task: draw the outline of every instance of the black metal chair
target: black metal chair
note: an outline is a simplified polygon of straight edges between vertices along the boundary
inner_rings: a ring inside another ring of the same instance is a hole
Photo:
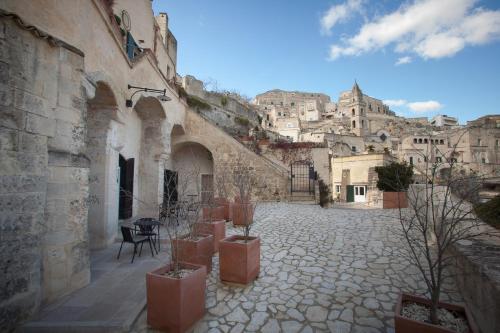
[[[136,236],[148,237],[153,242],[153,246],[157,254],[159,253],[160,245],[160,226],[159,224],[153,225],[135,225],[134,223],[134,229]],[[143,218],[139,220],[153,221],[155,219],[151,218]],[[156,227],[159,230],[155,231]],[[139,229],[138,231],[136,228],[137,226]],[[157,242],[158,244],[158,249],[157,246]]]
[[[149,244],[152,256],[154,257],[153,247],[152,246],[150,237],[134,237],[133,233],[131,228],[122,226],[121,229],[123,239],[120,248],[117,258],[117,260],[119,259],[123,244],[124,243],[129,243],[134,244],[134,249],[133,256],[131,262],[132,263],[133,263],[135,256],[137,252],[137,247],[140,243],[141,247],[140,245],[139,257],[141,255],[144,242],[148,242]]]

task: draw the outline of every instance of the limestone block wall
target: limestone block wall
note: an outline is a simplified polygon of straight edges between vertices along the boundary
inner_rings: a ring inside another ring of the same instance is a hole
[[[66,44],[54,39],[47,40],[38,38],[31,32],[21,29],[23,25],[0,12],[0,270],[0,331],[9,330],[12,324],[24,319],[37,310],[41,302],[49,300],[85,285],[90,279],[87,231],[88,161],[82,154],[85,139],[85,129],[86,106],[81,85],[83,70],[83,53]]]
[[[233,163],[240,157],[254,172],[257,184],[254,188],[253,198],[263,201],[274,200],[285,200],[288,195],[288,171],[284,168],[256,154],[248,149],[216,126],[208,122],[194,111],[187,111],[185,122],[185,134],[179,136],[172,139],[173,150],[178,145],[189,142],[193,142],[198,143],[206,147],[212,154],[214,161],[214,177],[217,178],[217,173],[222,171],[221,166],[226,165],[230,166]],[[231,196],[234,196],[236,192],[234,188],[230,188]]]

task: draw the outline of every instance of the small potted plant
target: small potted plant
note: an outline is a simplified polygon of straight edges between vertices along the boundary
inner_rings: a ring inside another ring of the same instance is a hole
[[[400,208],[407,208],[408,206],[407,191],[409,186],[412,182],[413,174],[413,166],[405,163],[392,162],[388,165],[375,167],[375,171],[377,172],[378,176],[377,186],[379,190],[383,191],[383,209]]]
[[[453,160],[445,162],[437,161],[431,162],[432,156],[426,155],[424,160],[427,164],[421,168],[421,175],[425,181],[421,184],[410,185],[408,193],[408,209],[399,209],[398,219],[401,227],[393,229],[405,243],[406,257],[415,265],[427,287],[427,297],[402,292],[396,305],[395,316],[395,330],[399,333],[446,333],[479,332],[475,322],[466,306],[446,303],[440,300],[443,287],[446,280],[461,274],[460,267],[448,270],[456,265],[452,249],[458,243],[490,233],[490,229],[484,229],[481,225],[481,221],[474,216],[473,202],[484,182],[480,176],[460,172]],[[395,182],[405,183],[407,173],[397,173]],[[445,177],[441,177],[443,169],[446,169]]]
[[[260,268],[260,238],[256,236],[250,236],[250,232],[253,222],[253,216],[255,208],[255,204],[250,200],[253,178],[250,168],[242,164],[240,158],[233,171],[233,178],[235,187],[239,190],[239,194],[233,215],[233,220],[244,221],[240,224],[244,229],[244,235],[233,235],[222,240],[219,244],[220,279],[223,281],[241,284],[248,284],[259,276]]]
[[[151,328],[173,332],[186,332],[205,315],[205,297],[207,266],[184,262],[180,259],[185,259],[182,253],[187,248],[177,245],[172,246],[171,263],[146,274],[147,304],[147,322]],[[166,199],[160,208],[160,219],[168,231],[168,236],[172,245],[178,239],[189,222],[182,213],[191,209],[182,201],[173,200],[174,193],[165,193]],[[173,179],[165,179],[164,182],[169,182]]]
[[[221,217],[220,212],[223,207],[218,206],[212,199],[208,201],[208,217],[203,219],[195,224],[195,232],[201,234],[207,234],[212,236],[212,252],[216,254],[219,250],[219,241],[225,238],[225,220]],[[215,212],[219,212],[216,214],[211,214]],[[214,207],[219,208],[217,211]],[[204,207],[204,212],[205,210],[206,207]],[[215,219],[213,215],[215,215]]]
[[[207,273],[210,273],[212,268],[212,258],[214,251],[214,243],[212,234],[206,232],[196,227],[198,219],[201,203],[193,202],[186,205],[186,209],[181,208],[177,213],[178,217],[186,221],[187,231],[183,234],[177,235],[173,238],[171,243],[172,247],[172,255],[178,260],[185,262],[207,266]]]
[[[230,221],[232,219],[232,215],[231,204],[229,200],[228,190],[228,186],[229,180],[228,178],[231,172],[226,164],[222,164],[219,169],[219,172],[216,174],[215,183],[217,191],[217,197],[213,199],[215,203],[223,207],[223,217],[226,221]]]

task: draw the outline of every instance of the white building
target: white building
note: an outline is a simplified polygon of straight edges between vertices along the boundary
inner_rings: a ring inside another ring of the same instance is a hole
[[[431,119],[431,125],[438,127],[446,127],[457,126],[458,124],[458,119],[454,117],[452,117],[445,115],[437,115]]]

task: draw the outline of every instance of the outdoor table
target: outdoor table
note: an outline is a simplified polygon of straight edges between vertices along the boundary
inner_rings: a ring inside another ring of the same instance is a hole
[[[141,218],[133,222],[134,226],[138,226],[140,228],[140,232],[145,234],[147,237],[156,236],[158,245],[157,254],[160,250],[160,229],[161,223],[157,219],[151,218]],[[155,235],[153,234],[156,227],[157,229],[157,234]],[[156,248],[156,243],[154,238],[153,237],[153,242],[155,246],[155,250]],[[148,233],[152,233],[149,236]]]

